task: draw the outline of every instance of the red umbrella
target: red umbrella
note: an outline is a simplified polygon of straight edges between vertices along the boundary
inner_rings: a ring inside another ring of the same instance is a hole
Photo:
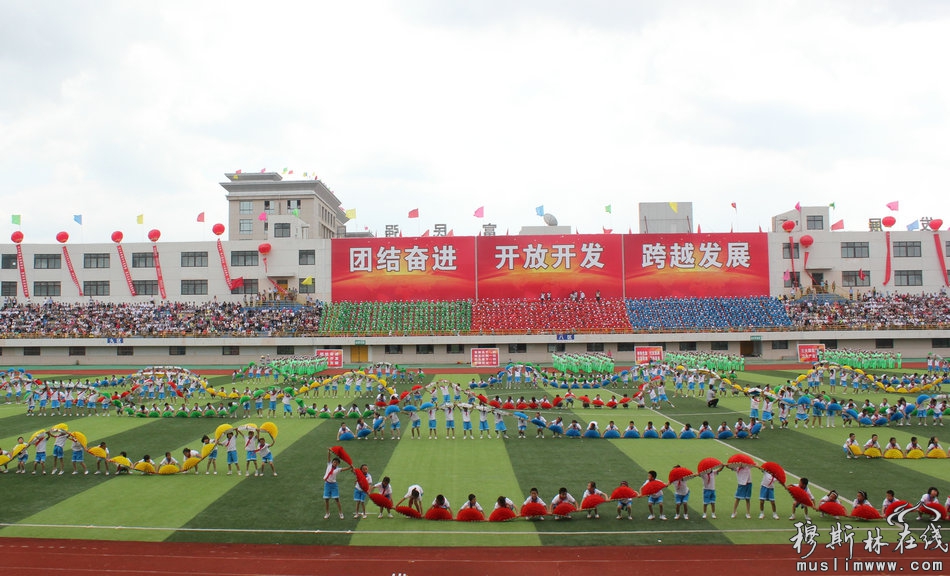
[[[448,509],[439,507],[434,506],[427,510],[424,516],[426,520],[452,520],[453,518],[451,513]]]
[[[638,497],[638,493],[633,489],[628,486],[619,486],[612,491],[610,498],[612,500],[622,500],[634,498]]]
[[[830,516],[840,517],[848,515],[846,509],[840,503],[829,501],[819,505],[819,511]]]
[[[651,480],[642,486],[640,492],[640,496],[649,496],[658,493],[664,489],[667,485],[661,481],[657,480]]]
[[[680,466],[672,469],[669,473],[668,479],[668,483],[671,484],[677,481],[688,477],[693,476],[693,472],[686,468]]]
[[[422,516],[416,509],[408,506],[398,506],[394,509],[401,514],[410,518],[421,518]]]
[[[697,468],[698,472],[702,473],[715,468],[722,466],[722,462],[718,459],[714,457],[708,457],[703,459],[698,463]]]
[[[749,456],[745,454],[738,453],[732,455],[727,462],[727,466],[734,469],[744,464],[745,465],[754,466],[755,464],[753,459]]]
[[[785,486],[797,503],[809,507],[814,508],[814,503],[812,499],[806,491],[797,485],[790,486]]]
[[[879,511],[871,505],[865,504],[854,507],[851,513],[851,517],[867,520],[878,520],[883,518]]]
[[[489,522],[503,522],[511,520],[518,516],[510,509],[506,507],[502,507],[493,510],[489,517]]]
[[[369,495],[373,503],[382,508],[389,509],[393,509],[393,504],[391,500],[381,494],[373,493]]]
[[[568,516],[572,513],[576,511],[576,507],[568,502],[562,502],[555,507],[552,513],[557,516]]]
[[[598,494],[592,494],[585,497],[581,504],[581,510],[588,510],[593,509],[600,505],[604,504],[606,500]]]
[[[909,506],[909,502],[902,500],[897,500],[888,505],[884,512],[884,516],[887,517],[893,513],[898,512]]]
[[[547,515],[547,510],[543,503],[539,503],[530,502],[523,505],[520,511],[520,515],[523,517],[535,517]]]
[[[364,473],[358,468],[354,468],[353,471],[356,477],[356,480],[360,487],[363,492],[369,492],[370,487],[366,477]]]
[[[346,463],[351,466],[353,465],[352,460],[348,454],[342,446],[334,446],[330,448],[330,449],[336,456]]]
[[[786,474],[782,466],[774,462],[765,462],[759,467],[763,470],[771,474],[780,484],[785,485],[786,483]]]
[[[463,508],[458,513],[455,520],[468,522],[485,521],[484,514],[480,510],[473,508]]]

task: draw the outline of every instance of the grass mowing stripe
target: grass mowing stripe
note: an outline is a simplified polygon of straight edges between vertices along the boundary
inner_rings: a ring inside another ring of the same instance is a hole
[[[46,508],[24,519],[25,524],[53,524],[62,519],[79,519],[93,525],[149,525],[150,521],[156,526],[181,525],[185,523],[235,485],[278,480],[279,478],[255,478],[182,474],[164,477],[135,475],[124,477],[110,476],[107,481],[102,481],[102,476],[76,478],[68,475],[38,479],[31,476],[24,480],[44,482],[58,486],[58,494]],[[198,419],[166,420],[152,420],[148,428],[148,434],[142,434],[153,445],[165,445],[180,462],[183,445],[177,444],[184,435],[199,439],[202,433],[214,432],[209,422]],[[16,526],[3,529],[0,533],[5,536],[28,537],[69,537],[49,531]],[[124,538],[121,534],[108,530],[87,530],[80,537],[105,539]],[[281,430],[278,437],[282,442],[275,445],[274,451],[278,458],[283,444],[300,436],[291,428]],[[77,494],[71,485],[95,478],[96,485]],[[168,532],[157,531],[148,534],[148,539],[161,540],[169,536]],[[188,446],[196,446],[200,443],[196,440]],[[237,426],[241,421],[230,421]]]

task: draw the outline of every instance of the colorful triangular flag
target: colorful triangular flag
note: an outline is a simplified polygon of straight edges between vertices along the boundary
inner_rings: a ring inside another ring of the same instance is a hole
[[[83,223],[83,218],[81,214],[78,214],[73,216],[74,221],[81,226]]]
[[[795,206],[795,210],[801,212],[801,206],[800,202],[796,202]]]
[[[919,220],[916,220],[911,223],[907,225],[906,229],[909,231],[919,230],[920,228],[920,224]]]
[[[430,232],[429,229],[426,229],[421,235],[421,237],[428,237]]]
[[[314,280],[312,276],[308,276],[303,280],[302,280],[300,284],[303,285],[313,285]]]
[[[136,216],[136,223],[140,225],[144,224],[144,214],[140,214]]]
[[[202,212],[198,214],[197,218],[197,222],[205,222],[205,212]]]
[[[674,213],[678,213],[678,203],[676,202],[669,202],[668,204]]]
[[[737,210],[737,204],[736,202],[732,202],[731,205],[731,207],[735,210]]]
[[[843,230],[844,228],[844,223],[843,219],[840,220],[831,225],[830,229],[833,231],[838,230]]]
[[[544,214],[544,206],[542,205],[538,206],[537,206],[535,210],[537,215],[539,216],[543,216]]]
[[[21,223],[21,215],[19,214],[13,214],[11,220],[13,225],[20,225]]]
[[[408,218],[418,218],[419,216],[419,209],[417,208],[409,211],[408,216]]]
[[[899,201],[894,201],[887,203],[886,206],[889,210],[894,211],[898,211],[899,209]]]
[[[354,219],[357,217],[357,213],[356,209],[346,209],[345,214],[346,218],[350,220]]]
[[[608,213],[612,213],[612,205],[609,205],[609,204],[605,206],[605,212]]]
[[[474,213],[474,217],[479,218],[483,218],[484,216],[484,206],[477,208]]]

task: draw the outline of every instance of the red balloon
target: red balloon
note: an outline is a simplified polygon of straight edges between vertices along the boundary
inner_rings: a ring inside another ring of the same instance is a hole
[[[884,227],[889,228],[895,225],[896,223],[896,218],[892,216],[887,216],[883,218],[882,218],[881,222]]]
[[[932,219],[929,223],[929,227],[934,231],[938,230],[942,227],[943,223],[943,219]]]
[[[157,242],[159,239],[161,235],[160,231],[156,229],[153,229],[148,232],[147,236],[149,240],[153,242]]]
[[[270,243],[264,242],[259,245],[258,249],[261,254],[266,255],[271,251],[272,247]]]
[[[217,236],[219,236],[223,234],[225,230],[225,226],[224,225],[220,223],[215,223],[212,228],[212,232]]]
[[[112,233],[111,238],[114,243],[121,243],[121,242],[123,238],[123,233],[120,231],[116,231]]]
[[[61,243],[66,243],[68,240],[69,236],[67,232],[63,231],[57,233],[56,238],[57,241]]]
[[[801,237],[799,241],[802,246],[806,248],[810,247],[814,242],[813,236],[809,235],[805,235]]]
[[[783,222],[782,227],[785,232],[791,232],[795,227],[795,222],[790,220],[786,220],[788,221]]]
[[[19,231],[14,231],[11,235],[11,239],[13,243],[19,244],[23,241],[24,237],[23,233],[22,232],[18,230]]]

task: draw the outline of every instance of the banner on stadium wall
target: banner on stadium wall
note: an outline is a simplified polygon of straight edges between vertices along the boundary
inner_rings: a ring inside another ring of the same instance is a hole
[[[323,357],[327,359],[328,363],[327,368],[340,368],[343,364],[343,352],[339,349],[315,349],[314,355],[318,357]]]
[[[819,361],[819,354],[825,350],[825,344],[798,344],[798,352],[799,362],[806,363],[813,363]]]
[[[587,300],[593,299],[599,290],[601,298],[619,298],[623,296],[623,278],[622,235],[540,235],[518,236],[478,236],[477,281],[479,298],[524,298],[537,299],[541,293],[551,293],[552,298],[566,298],[573,292],[583,292]]]
[[[496,348],[471,348],[471,366],[476,368],[481,367],[499,367],[500,363],[500,357],[499,348],[495,347]]]
[[[409,237],[333,239],[331,251],[331,287],[335,301],[394,301],[475,299],[475,237]]]
[[[731,233],[727,234],[651,234],[623,235],[626,298],[765,296],[770,294],[767,233]]]
[[[662,362],[663,358],[664,350],[662,346],[635,346],[635,364],[641,364],[657,362]]]

